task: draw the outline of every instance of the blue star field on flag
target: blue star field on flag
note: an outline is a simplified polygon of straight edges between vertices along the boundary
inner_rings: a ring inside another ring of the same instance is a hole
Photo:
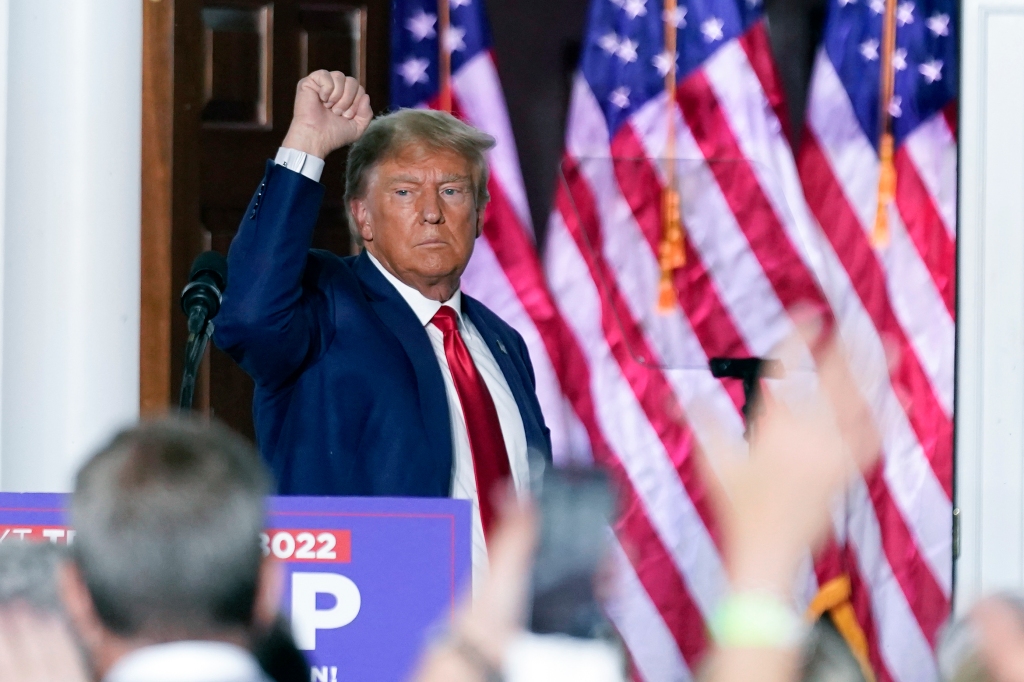
[[[392,66],[390,96],[391,108],[412,107],[425,104],[437,96],[439,91],[438,0],[393,0],[391,10],[391,62]],[[449,4],[450,20],[447,40],[453,74],[479,53],[491,48],[491,37],[485,15],[483,0],[447,0]]]
[[[896,12],[896,47],[893,57],[895,76],[894,97],[888,105],[896,147],[921,123],[940,110],[957,96],[957,47],[955,22],[958,11],[956,0],[898,0]],[[884,0],[830,0],[823,44],[851,100],[859,123],[868,139],[877,147],[879,136],[879,101]]]
[[[667,18],[661,0],[605,0],[592,3],[588,25],[590,29],[585,41],[581,62],[582,72],[602,107],[612,135],[633,113],[664,90],[664,79],[670,65],[669,56],[664,53],[664,23]],[[761,16],[760,0],[693,0],[679,3],[671,19],[677,30],[676,75],[680,81],[697,68],[721,46],[740,35]]]

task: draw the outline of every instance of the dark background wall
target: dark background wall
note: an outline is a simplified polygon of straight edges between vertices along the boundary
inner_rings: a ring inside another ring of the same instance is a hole
[[[534,224],[539,236],[543,234],[557,175],[572,78],[584,33],[589,0],[489,0],[488,7],[492,27],[498,69],[507,101]],[[766,0],[766,12],[773,50],[787,95],[795,148],[802,128],[806,92],[815,49],[824,17],[824,0]],[[648,0],[653,4],[661,5],[661,0]]]

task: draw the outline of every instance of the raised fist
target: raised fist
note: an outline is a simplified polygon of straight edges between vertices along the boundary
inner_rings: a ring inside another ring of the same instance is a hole
[[[282,146],[299,150],[323,159],[331,152],[352,143],[362,135],[373,116],[368,95],[358,81],[337,71],[319,70],[300,80],[297,86],[292,122]]]

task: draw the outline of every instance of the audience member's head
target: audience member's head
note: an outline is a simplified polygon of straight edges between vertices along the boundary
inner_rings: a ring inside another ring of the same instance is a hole
[[[1019,645],[1020,634],[1024,629],[1024,597],[1010,593],[1003,593],[989,597],[976,606],[968,616],[953,621],[945,627],[938,642],[937,655],[940,675],[943,682],[993,682],[997,680],[1017,680],[1024,669],[1024,652]],[[998,675],[996,668],[1014,668],[1016,675]],[[1011,665],[1007,667],[1002,659],[1011,659]],[[993,628],[991,622],[994,617],[999,627]]]
[[[64,613],[57,586],[57,573],[58,567],[66,555],[66,547],[49,542],[38,542],[8,541],[0,544],[0,608],[20,604],[44,613],[59,615]]]
[[[815,622],[804,644],[802,652],[800,678],[801,682],[864,682],[864,676],[860,666],[845,640],[836,628],[831,619],[826,615]]]
[[[83,682],[87,679],[80,650],[66,624],[57,586],[57,576],[60,564],[66,556],[65,548],[48,542],[40,543],[12,540],[0,544],[0,679],[4,682],[39,682],[45,680],[60,680],[64,682]]]
[[[120,433],[79,470],[70,507],[71,522],[76,531],[70,561],[62,577],[63,595],[70,615],[100,676],[123,655],[148,644],[186,640],[217,640],[251,647],[257,634],[272,624],[277,607],[276,581],[271,564],[263,558],[259,537],[265,522],[264,498],[270,487],[269,477],[255,451],[240,438],[222,427],[191,421],[162,421],[143,424]]]

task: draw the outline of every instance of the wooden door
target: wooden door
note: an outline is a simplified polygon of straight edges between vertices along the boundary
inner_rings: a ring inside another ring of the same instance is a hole
[[[195,255],[210,247],[225,254],[269,158],[273,158],[289,124],[296,83],[304,74],[317,69],[339,70],[359,78],[369,92],[375,111],[386,109],[389,55],[388,0],[154,0],[146,3],[144,74],[144,113],[143,186],[143,328],[142,391],[144,412],[155,412],[177,403],[186,322],[176,303]],[[213,347],[207,357],[197,388],[196,405],[252,438],[252,380],[225,355]],[[347,255],[352,249],[344,213],[344,153],[329,157],[322,180],[327,190],[313,245]],[[169,120],[160,114],[160,99],[173,112]]]

